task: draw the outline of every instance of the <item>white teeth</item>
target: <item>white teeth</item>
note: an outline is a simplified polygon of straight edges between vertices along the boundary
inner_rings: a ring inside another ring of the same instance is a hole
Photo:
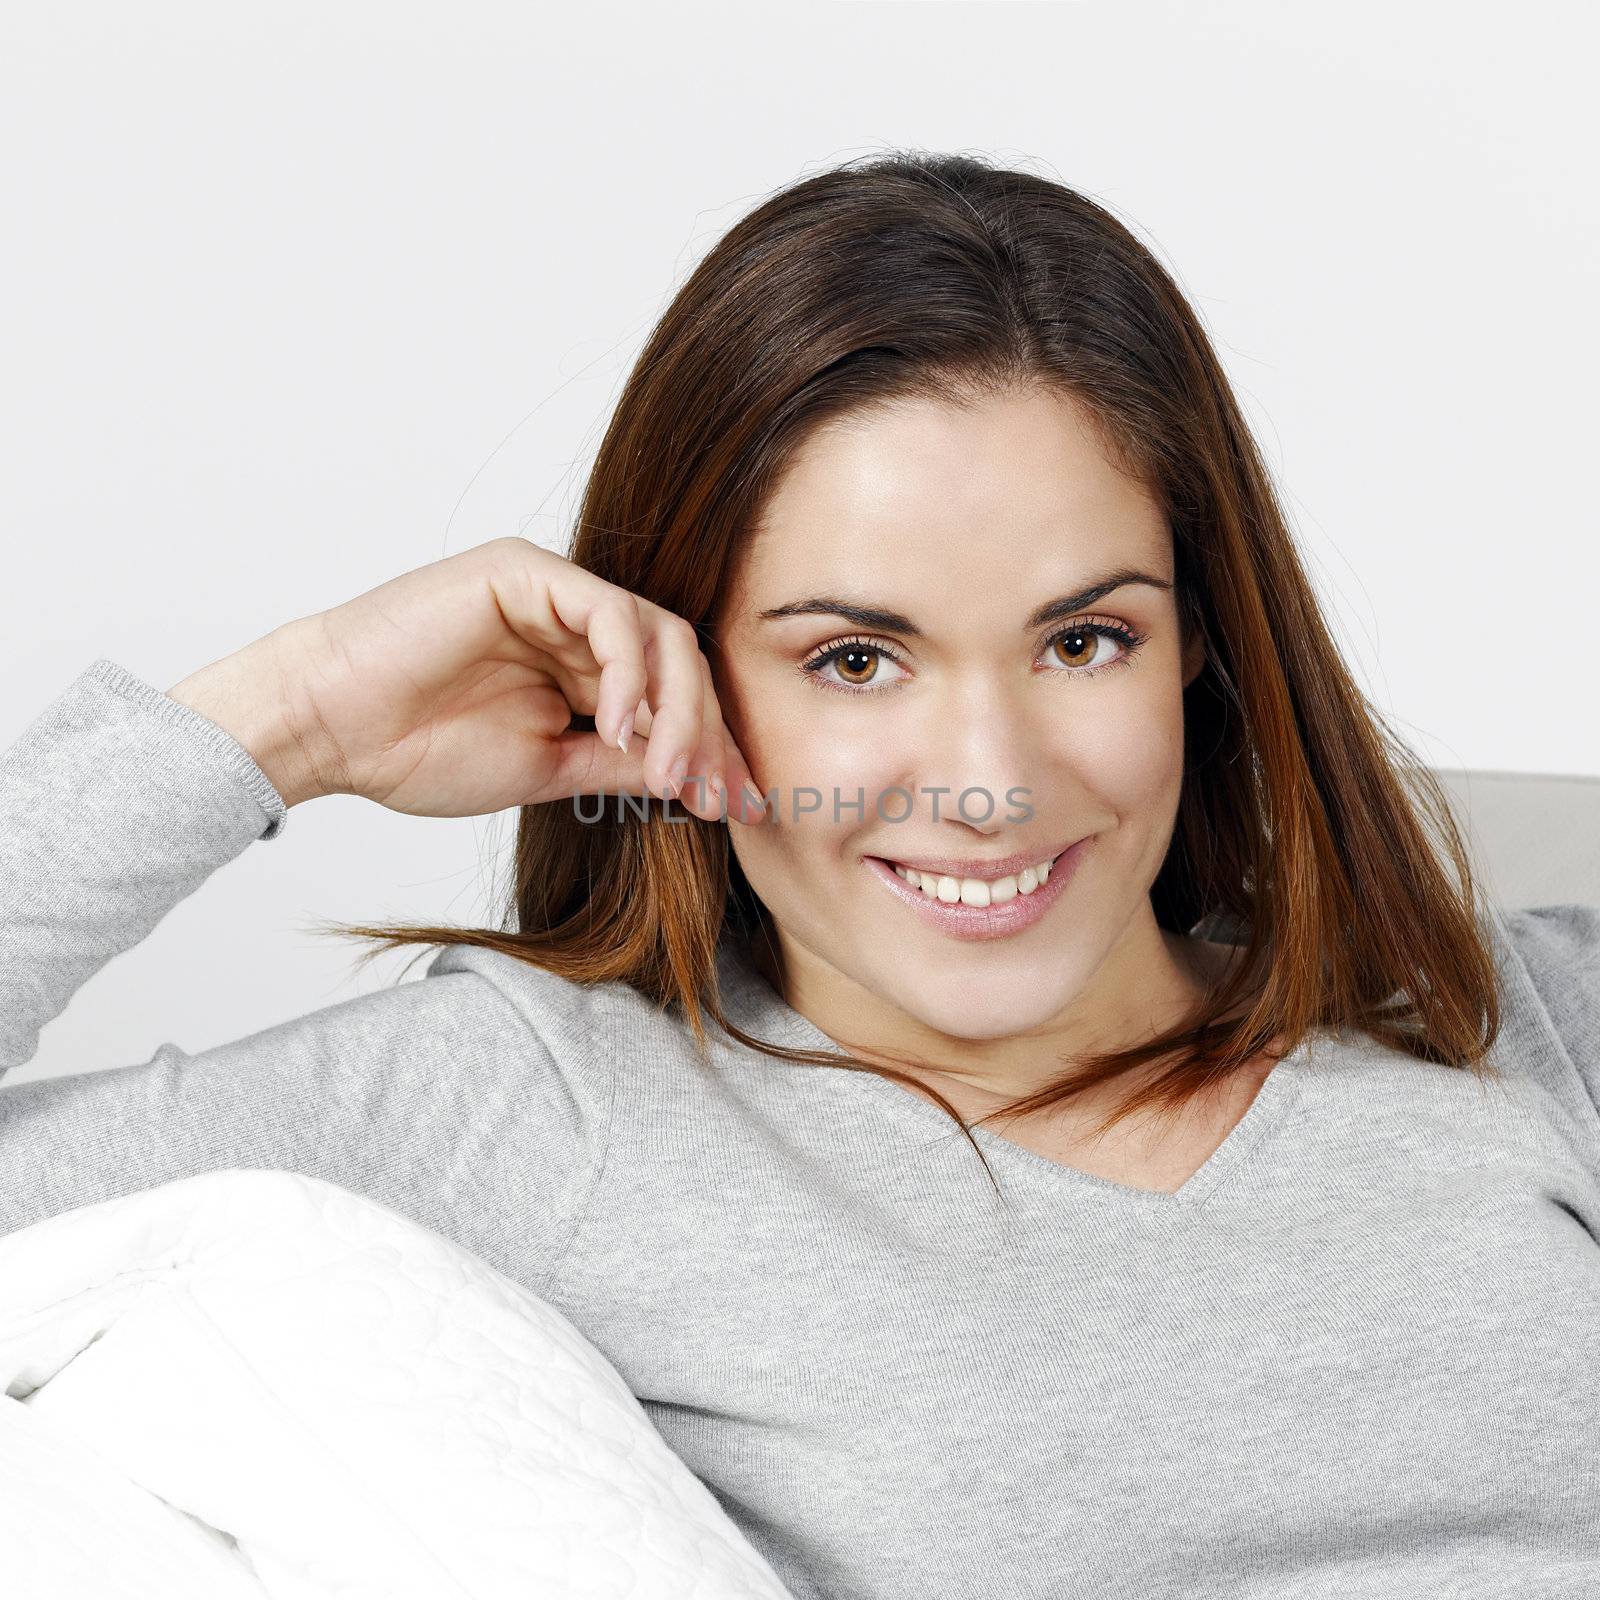
[[[1020,874],[991,881],[931,874],[892,864],[896,874],[929,898],[952,904],[958,902],[978,907],[1004,903],[1019,894],[1030,895],[1047,880],[1055,858],[1050,858],[1022,870]]]

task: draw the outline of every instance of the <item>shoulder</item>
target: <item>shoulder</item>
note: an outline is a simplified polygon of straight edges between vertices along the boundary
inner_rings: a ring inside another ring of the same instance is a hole
[[[1558,1024],[1564,1020],[1570,1026],[1557,1029],[1567,1038],[1593,1046],[1600,1042],[1595,1033],[1600,1026],[1600,905],[1560,903],[1498,913],[1507,943]]]
[[[616,981],[589,984],[568,978],[500,950],[467,944],[446,945],[427,967],[427,977],[469,971],[485,981],[559,1062],[580,1070],[587,1065],[600,1072],[619,1059],[686,1032],[674,1018],[655,1007],[631,985]]]
[[[1582,1079],[1591,1096],[1600,1102],[1600,904],[1562,903],[1495,913],[1491,921],[1501,944],[1501,960],[1508,1014],[1514,1023],[1524,1010],[1533,1012]]]

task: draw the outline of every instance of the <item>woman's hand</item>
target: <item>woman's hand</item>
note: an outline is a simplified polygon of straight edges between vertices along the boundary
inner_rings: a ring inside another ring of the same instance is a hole
[[[333,609],[289,623],[167,691],[238,737],[289,804],[326,793],[351,793],[412,816],[471,816],[586,794],[675,795],[686,808],[707,819],[760,820],[760,792],[723,721],[697,634],[689,622],[520,537],[503,537],[401,575]],[[596,732],[570,730],[574,713],[594,717]],[[626,752],[618,746],[624,723],[633,729]]]

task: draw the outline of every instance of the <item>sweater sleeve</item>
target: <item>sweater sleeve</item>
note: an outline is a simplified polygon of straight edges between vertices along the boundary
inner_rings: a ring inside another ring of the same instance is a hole
[[[1557,1040],[1595,1105],[1600,1110],[1600,905],[1564,902],[1505,913],[1504,924],[1508,939],[1538,998],[1539,1004]]]
[[[483,972],[435,960],[423,978],[346,1000],[194,1055],[164,1042],[146,1062],[0,1086],[0,1233],[85,1205],[218,1168],[286,1169],[325,1179],[374,1199],[460,1243],[535,1289],[558,1264],[603,1151],[610,1105],[606,1081],[565,1047],[560,1062],[546,1039],[573,1038],[570,1027],[550,1030]],[[286,806],[249,753],[220,727],[104,658],[93,663],[0,756],[0,1073],[33,1057],[41,1030],[106,961],[139,943],[171,908],[254,841],[280,838]],[[543,972],[529,991],[559,1010],[575,988]]]

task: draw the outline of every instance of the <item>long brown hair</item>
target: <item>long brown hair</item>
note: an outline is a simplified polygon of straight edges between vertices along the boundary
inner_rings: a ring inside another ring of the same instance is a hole
[[[1085,407],[1113,460],[1148,485],[1171,525],[1180,622],[1204,635],[1206,664],[1184,692],[1185,768],[1172,845],[1150,892],[1158,925],[1185,935],[1204,920],[1234,933],[1238,945],[1224,977],[1183,1025],[1125,1049],[1074,1060],[1072,1073],[978,1121],[1042,1110],[1169,1056],[1173,1065],[1114,1108],[1097,1132],[1139,1111],[1173,1114],[1283,1038],[1292,1050],[1312,1027],[1359,1030],[1416,1058],[1496,1074],[1485,1058],[1500,1029],[1495,961],[1478,921],[1483,899],[1444,791],[1358,689],[1320,611],[1263,462],[1197,315],[1151,252],[1102,206],[1061,184],[966,155],[897,151],[847,162],[782,189],[732,226],[670,302],[629,376],[585,486],[569,557],[593,573],[690,620],[712,652],[718,605],[742,542],[802,441],[821,423],[912,395],[952,403],[1021,386],[1050,386]],[[684,1021],[703,1050],[706,1017],[742,1044],[780,1060],[876,1072],[929,1093],[984,1155],[954,1107],[922,1080],[860,1055],[783,1048],[745,1034],[723,1014],[715,970],[718,939],[766,940],[771,930],[721,825],[644,796],[591,822],[566,801],[521,809],[506,929],[334,926],[315,930],[382,942],[363,959],[403,944],[485,946],[582,984],[622,981]]]

